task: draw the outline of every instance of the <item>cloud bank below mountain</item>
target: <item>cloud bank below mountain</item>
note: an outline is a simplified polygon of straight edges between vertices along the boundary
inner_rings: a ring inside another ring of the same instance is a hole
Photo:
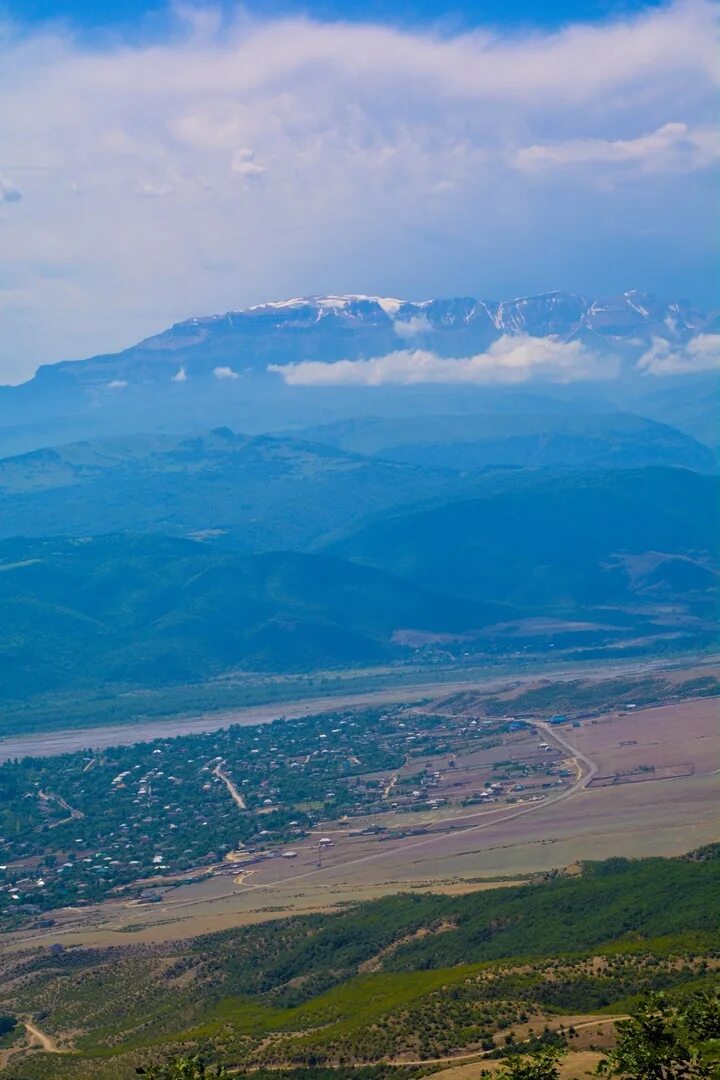
[[[720,334],[700,334],[693,338],[685,346],[675,346],[671,342],[657,338],[653,342],[651,348],[645,352],[638,362],[638,368],[652,375],[677,375],[720,370]]]
[[[549,337],[540,338],[524,335],[504,335],[491,345],[486,352],[463,358],[445,358],[425,349],[399,350],[383,356],[357,361],[342,360],[334,363],[308,362],[283,366],[270,366],[269,370],[280,374],[289,386],[363,386],[408,385],[427,383],[462,384],[520,383],[536,378],[559,383],[593,379],[611,378],[618,373],[618,362],[615,358],[598,356],[578,341],[561,342]]]
[[[502,336],[484,352],[472,356],[447,358],[425,349],[404,349],[364,360],[342,360],[335,362],[310,361],[285,365],[270,365],[268,370],[281,376],[287,385],[312,387],[335,386],[381,387],[386,385],[449,384],[518,384],[533,380],[560,383],[613,379],[621,373],[621,363],[617,356],[597,353],[579,341],[564,342],[551,337],[534,337],[526,334],[506,335]],[[682,346],[657,338],[635,364],[637,371],[648,376],[682,375],[720,370],[720,335],[701,333]]]

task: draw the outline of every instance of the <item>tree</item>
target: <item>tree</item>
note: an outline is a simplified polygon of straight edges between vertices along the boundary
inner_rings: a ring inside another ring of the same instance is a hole
[[[184,1057],[175,1059],[157,1066],[137,1067],[136,1073],[145,1077],[149,1080],[213,1080],[229,1076],[223,1066],[206,1067],[203,1061],[198,1057],[188,1058]]]
[[[526,1055],[512,1055],[505,1060],[498,1074],[504,1080],[558,1080],[559,1076],[558,1062],[565,1052],[564,1048],[554,1047],[546,1047]]]
[[[682,1012],[682,1020],[690,1035],[701,1042],[720,1039],[720,990],[713,992],[702,991],[695,994],[690,1000]]]
[[[617,1024],[617,1046],[598,1066],[597,1074],[609,1077],[622,1077],[628,1080],[703,1080],[716,1074],[720,1059],[716,1053],[705,1053],[700,1044],[720,1034],[720,1004],[716,995],[704,994],[696,995],[682,1007],[672,1007],[663,993],[654,993],[649,995],[628,1019]]]

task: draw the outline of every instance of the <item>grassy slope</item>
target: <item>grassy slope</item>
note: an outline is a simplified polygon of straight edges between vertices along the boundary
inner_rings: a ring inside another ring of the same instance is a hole
[[[84,1058],[67,1058],[68,1076],[84,1075],[74,1067],[84,1060],[88,1077],[110,1055],[120,1071],[143,1049],[189,1043],[248,1062],[367,1060],[412,1051],[418,1040],[432,1054],[476,1042],[480,1032],[511,1025],[521,1013],[621,1011],[632,996],[649,987],[683,988],[708,981],[702,958],[717,952],[720,928],[720,861],[715,848],[694,859],[613,860],[587,866],[583,875],[459,897],[404,895],[364,904],[334,916],[310,916],[236,930],[161,948],[91,952],[78,950],[24,964],[26,980],[19,997],[0,1000],[0,1006],[43,1015],[46,1029],[88,1028],[80,1043]],[[30,1067],[17,1076],[46,1075]],[[601,969],[588,956],[605,956]],[[362,972],[369,960],[380,970]]]

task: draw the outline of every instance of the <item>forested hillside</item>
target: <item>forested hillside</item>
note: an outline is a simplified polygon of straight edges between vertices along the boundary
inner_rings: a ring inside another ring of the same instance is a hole
[[[60,1037],[72,1029],[64,1058],[41,1056],[21,1061],[13,1075],[19,1078],[124,1077],[154,1053],[194,1048],[235,1066],[346,1064],[435,1057],[468,1049],[513,1049],[529,1021],[540,1032],[551,1017],[600,1012],[622,1013],[641,992],[664,989],[676,996],[713,983],[720,923],[720,864],[715,846],[681,859],[614,860],[585,866],[573,876],[551,875],[538,882],[454,897],[412,893],[366,903],[337,914],[301,916],[166,945],[42,951],[16,964],[24,979],[0,992],[0,1007],[42,1016],[44,1028]]]

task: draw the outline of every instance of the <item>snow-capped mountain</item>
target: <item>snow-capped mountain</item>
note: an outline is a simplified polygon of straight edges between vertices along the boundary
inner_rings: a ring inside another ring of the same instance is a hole
[[[32,379],[18,387],[0,387],[0,425],[5,425],[4,445],[14,450],[47,443],[52,425],[52,442],[99,431],[152,430],[160,423],[167,430],[192,430],[224,423],[246,431],[275,430],[283,425],[307,425],[310,414],[322,421],[386,403],[376,394],[370,406],[362,403],[363,394],[309,394],[285,384],[276,369],[309,361],[328,363],[382,358],[394,353],[417,350],[443,358],[467,358],[484,352],[502,338],[520,335],[582,345],[582,353],[612,360],[609,368],[638,383],[637,360],[659,339],[675,349],[702,335],[719,333],[720,322],[684,302],[666,302],[637,291],[606,300],[561,291],[503,301],[462,298],[409,300],[365,295],[314,296],[271,302],[235,311],[187,319],[121,352],[43,366]],[[433,401],[453,411],[464,391],[434,388]],[[423,408],[417,394],[402,409]],[[16,425],[19,438],[7,434]],[[557,381],[572,383],[572,374]]]
[[[499,302],[469,298],[413,300],[357,295],[311,297],[272,302],[236,311],[187,319],[123,352],[42,367],[35,381],[64,379],[86,388],[174,378],[181,382],[228,368],[228,377],[245,372],[261,373],[269,366],[312,360],[330,362],[379,356],[402,348],[423,347],[443,356],[467,357],[483,350],[503,335],[553,336],[565,342],[580,338],[600,349],[613,349],[622,354],[647,347],[654,337],[681,343],[709,326],[709,317],[684,302],[666,303],[644,293],[630,292],[612,300],[601,300],[570,293],[557,292]]]
[[[526,333],[535,336],[557,335],[566,340],[583,333],[595,333],[605,337],[623,339],[631,335],[654,336],[675,339],[702,329],[708,317],[685,302],[665,303],[648,294],[632,290],[612,300],[599,300],[572,293],[556,292],[498,302],[471,298],[435,299],[415,301],[376,296],[352,295],[307,297],[267,303],[223,314],[190,319],[141,344],[162,348],[171,347],[174,341],[186,343],[185,335],[194,331],[203,338],[221,328],[239,332],[260,328],[309,330],[322,324],[324,329],[332,327],[393,329],[401,338],[435,331],[472,329],[489,335]]]

